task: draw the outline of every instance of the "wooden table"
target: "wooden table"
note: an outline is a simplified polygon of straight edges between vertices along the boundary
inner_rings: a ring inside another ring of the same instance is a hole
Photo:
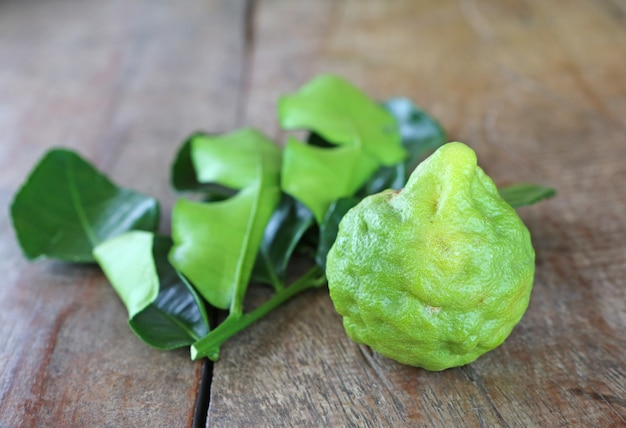
[[[21,256],[4,207],[0,216],[0,427],[85,426],[140,427],[207,425],[219,427],[322,426],[626,426],[626,3],[620,0],[522,1],[438,0],[260,1],[44,0],[0,2],[0,206],[5,207],[37,159],[52,145],[75,148],[119,183],[159,198],[164,206],[161,231],[169,231],[169,211],[177,196],[169,189],[167,170],[180,141],[196,129],[222,133],[243,126],[255,126],[281,141],[274,110],[278,95],[292,91],[321,71],[340,73],[379,99],[404,94],[427,109],[442,122],[452,140],[464,141],[476,149],[481,164],[498,184],[529,180],[558,188],[558,198],[518,211],[532,233],[537,255],[536,281],[529,310],[504,345],[468,366],[436,373],[399,365],[349,341],[325,289],[300,296],[229,342],[217,363],[190,362],[187,351],[160,352],[143,345],[127,327],[125,309],[98,269],[51,262],[27,263]]]

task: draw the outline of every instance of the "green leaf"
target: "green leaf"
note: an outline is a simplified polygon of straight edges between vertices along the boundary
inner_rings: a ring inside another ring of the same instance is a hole
[[[196,178],[196,174],[191,157],[191,144],[194,138],[195,138],[203,134],[194,134],[183,142],[175,157],[171,172],[171,183],[174,189],[181,191],[193,191],[201,189],[202,185]]]
[[[208,333],[208,319],[202,300],[184,278],[177,273],[167,261],[167,254],[172,244],[169,238],[142,231],[132,231],[106,241],[94,248],[94,255],[115,290],[129,312],[129,325],[138,337],[151,346],[161,349],[172,349],[190,345]]]
[[[242,310],[244,296],[266,225],[280,199],[279,179],[281,152],[275,144],[257,131],[246,129],[222,136],[206,136],[192,141],[191,155],[199,183],[211,182],[241,190],[233,197],[222,201],[207,203],[194,202],[182,199],[175,204],[172,216],[172,233],[174,245],[170,253],[170,262],[191,281],[202,296],[215,307],[238,313]]]
[[[258,131],[251,129],[244,129],[218,136],[198,135],[191,141],[192,159],[199,183],[216,183],[234,189],[241,189],[253,185],[257,185],[261,181],[269,179],[273,181],[280,170],[280,148]]]
[[[552,188],[534,184],[520,183],[499,188],[498,190],[502,198],[506,201],[514,208],[530,205],[534,204],[542,200],[556,195],[556,190]]]
[[[355,197],[349,197],[340,199],[334,202],[327,211],[323,221],[320,225],[319,242],[316,255],[316,264],[325,270],[326,268],[326,261],[327,255],[336,239],[339,227],[339,223],[345,214],[361,200],[361,198]]]
[[[314,214],[317,221],[321,222],[326,211],[333,201],[343,197],[351,196],[356,192],[378,167],[378,163],[369,156],[363,155],[358,146],[342,146],[329,149],[304,144],[290,137],[285,148],[281,182],[283,190],[308,206]]]
[[[252,275],[253,280],[273,285],[277,289],[284,286],[285,275],[288,263],[296,247],[305,233],[314,223],[313,213],[305,206],[288,195],[283,194],[281,201],[267,224]]]
[[[202,141],[207,138],[211,138],[208,134],[202,133],[195,133],[186,140],[184,142],[176,155],[175,160],[172,166],[171,177],[171,182],[172,186],[175,190],[183,192],[185,191],[201,193],[206,201],[213,201],[222,200],[234,195],[236,191],[227,187],[214,183],[202,183],[198,181],[197,174],[192,158],[192,145],[194,141]]]
[[[378,169],[366,183],[360,194],[364,196],[382,191],[389,188],[397,190],[403,188],[410,173],[416,166],[420,162],[435,150],[446,142],[446,136],[444,131],[437,121],[427,114],[424,110],[412,103],[408,98],[393,98],[383,103],[383,107],[389,111],[397,121],[400,132],[402,144],[409,154],[406,160],[391,166],[384,166]]]
[[[152,251],[154,235],[148,232],[135,231],[123,234],[106,241],[94,248],[93,255],[127,309],[131,319],[154,301],[159,294],[159,278],[157,274]]]
[[[372,194],[378,193],[386,189],[395,189],[397,190],[403,188],[406,183],[407,177],[407,169],[405,163],[399,163],[394,166],[388,167],[381,167],[368,179],[363,188],[359,190],[358,194],[362,197]]]
[[[50,258],[74,262],[94,262],[92,250],[97,245],[107,239],[130,230],[142,230],[155,231],[158,225],[159,208],[156,200],[138,193],[118,187],[75,152],[64,149],[53,149],[46,154],[35,167],[26,181],[15,196],[11,206],[12,222],[21,247],[27,259]]]
[[[395,118],[398,123],[402,144],[409,154],[404,163],[407,168],[407,174],[411,172],[416,166],[420,162],[442,145],[447,142],[447,137],[443,128],[437,121],[424,110],[406,98],[392,98],[383,103],[384,108]]]
[[[297,93],[283,97],[279,100],[278,111],[280,124],[285,129],[305,129],[313,131],[329,142],[339,145],[357,145],[372,158],[384,165],[392,165],[406,158],[406,153],[400,144],[399,134],[394,117],[364,93],[347,81],[337,76],[327,74],[318,76],[302,87]]]
[[[293,137],[288,140],[285,150],[281,182],[283,190],[308,206],[313,212],[318,223],[322,221],[324,215],[331,203],[340,198],[351,196],[364,185],[369,177],[382,166],[392,166],[404,160],[408,154],[401,144],[399,128],[394,116],[358,89],[343,79],[333,75],[323,75],[314,79],[294,94],[280,98],[278,107],[281,126],[286,129],[309,129],[311,145],[301,144]],[[340,146],[330,148],[329,145]]]
[[[310,132],[307,137],[306,142],[307,144],[319,147],[323,147],[330,148],[334,147],[335,145],[330,143],[327,141],[322,137],[314,132]]]

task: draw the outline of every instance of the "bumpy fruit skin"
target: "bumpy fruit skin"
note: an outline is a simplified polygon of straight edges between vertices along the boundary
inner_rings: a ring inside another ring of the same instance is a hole
[[[478,165],[474,151],[462,143],[448,143],[419,165],[401,192],[388,190],[368,197],[346,214],[341,222],[337,239],[328,256],[327,274],[331,298],[348,334],[354,341],[368,345],[377,352],[402,363],[436,371],[469,363],[502,343],[522,317],[528,306],[534,275],[534,253],[529,232],[515,211],[499,196],[496,186]]]

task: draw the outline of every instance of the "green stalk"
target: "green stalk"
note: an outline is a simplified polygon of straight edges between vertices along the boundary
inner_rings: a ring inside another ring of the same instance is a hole
[[[244,314],[231,313],[227,318],[206,336],[191,345],[191,359],[195,360],[206,357],[214,361],[218,359],[219,355],[220,347],[225,341],[250,325],[263,317],[273,310],[293,297],[311,288],[321,287],[327,281],[323,271],[320,267],[315,266],[292,284],[278,291],[267,301],[255,309],[248,313]]]

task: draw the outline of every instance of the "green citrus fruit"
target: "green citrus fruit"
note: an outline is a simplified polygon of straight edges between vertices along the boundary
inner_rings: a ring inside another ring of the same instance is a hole
[[[502,343],[522,317],[528,305],[534,276],[534,253],[529,232],[513,208],[499,196],[496,186],[478,165],[474,151],[462,143],[447,143],[418,166],[401,192],[389,190],[367,197],[343,217],[336,241],[328,255],[327,274],[331,298],[348,334],[354,341],[368,345],[377,352],[405,364],[436,371],[467,364]]]

